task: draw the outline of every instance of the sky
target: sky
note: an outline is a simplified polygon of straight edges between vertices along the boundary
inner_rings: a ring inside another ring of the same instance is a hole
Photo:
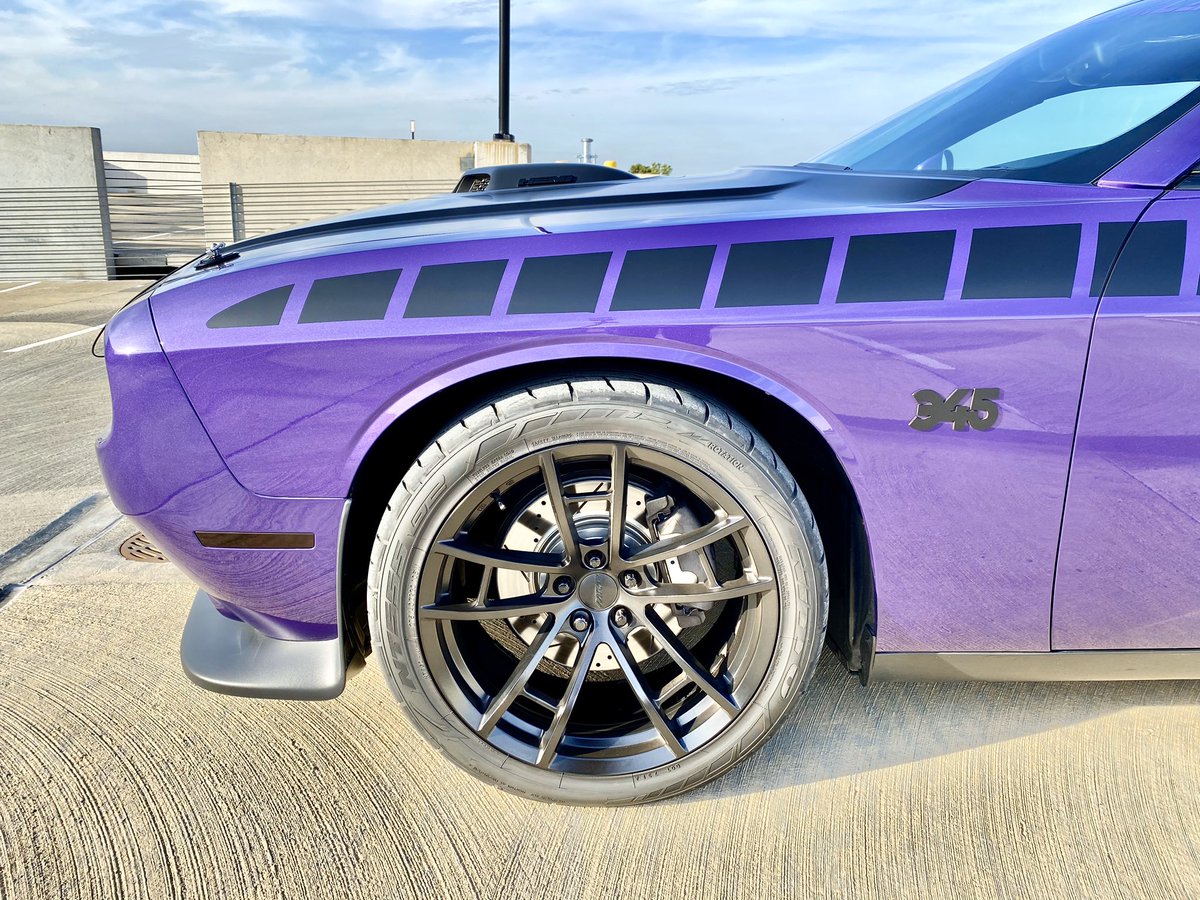
[[[678,175],[725,170],[742,164],[802,162],[1030,41],[1115,5],[1120,0],[906,0],[512,0],[512,133],[532,145],[534,160],[576,159],[580,137],[593,137],[600,160],[670,163]],[[416,119],[418,139],[487,140],[496,129],[497,0],[0,0],[0,122],[97,126],[108,150],[194,153],[197,129],[375,137],[408,137],[409,120]]]

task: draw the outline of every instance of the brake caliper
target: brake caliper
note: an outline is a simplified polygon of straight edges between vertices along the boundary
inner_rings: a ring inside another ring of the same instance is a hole
[[[700,525],[693,512],[685,506],[678,506],[670,495],[658,498],[648,499],[646,503],[647,525],[655,541],[697,529]],[[711,578],[711,568],[699,552],[693,551],[667,560],[661,564],[660,573],[664,574],[663,581],[676,584],[697,584],[707,578]],[[704,624],[706,611],[712,607],[712,602],[693,604],[673,604],[677,623],[681,629]]]

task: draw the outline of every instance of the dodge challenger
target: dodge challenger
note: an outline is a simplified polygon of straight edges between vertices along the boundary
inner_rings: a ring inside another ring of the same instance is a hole
[[[1146,0],[1091,19],[1024,49],[805,165],[743,168],[717,177],[637,178],[603,167],[533,165],[472,170],[448,196],[371,210],[219,246],[167,277],[113,318],[104,338],[114,417],[97,450],[112,500],[199,585],[182,637],[182,668],[200,686],[230,694],[285,699],[333,699],[369,655],[419,733],[452,761],[485,780],[531,798],[578,804],[629,804],[676,794],[712,779],[756,750],[802,696],[825,646],[862,680],[1200,678],[1200,3]]]

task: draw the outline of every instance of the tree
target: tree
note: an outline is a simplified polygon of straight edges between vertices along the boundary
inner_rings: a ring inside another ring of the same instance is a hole
[[[629,171],[633,174],[665,175],[670,175],[673,167],[669,164],[658,162],[653,162],[648,165],[636,163],[631,166]]]

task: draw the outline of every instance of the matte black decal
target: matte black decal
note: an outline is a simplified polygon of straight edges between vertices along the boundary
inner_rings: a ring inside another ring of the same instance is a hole
[[[611,306],[612,311],[671,309],[699,309],[710,273],[716,246],[694,247],[629,251],[626,255]]]
[[[810,304],[819,302],[833,243],[832,238],[763,242],[735,244],[731,246],[716,306],[721,308]]]
[[[944,300],[955,242],[955,231],[941,231],[853,236],[850,240],[846,261],[838,296],[838,302],[861,302],[935,300]]]
[[[207,322],[207,327],[212,328],[271,326],[279,324],[294,286],[288,285],[269,290],[240,301],[211,317]]]
[[[909,427],[922,432],[932,431],[944,424],[951,424],[954,431],[966,431],[969,427],[981,431],[989,431],[997,426],[1001,410],[996,402],[1003,395],[1000,388],[959,388],[944,399],[937,391],[928,389],[918,390],[912,395],[918,404],[916,415],[909,423]]]
[[[612,253],[600,253],[528,258],[524,260],[507,311],[516,314],[537,313],[594,312]]]
[[[962,295],[964,299],[1044,298],[1068,298],[1072,295],[1083,226],[1077,224],[976,229],[973,234],[970,255]]]
[[[1134,222],[1118,222],[1116,223],[1101,223],[1099,227],[1096,256],[1090,293],[1091,297],[1100,297],[1102,293],[1110,271],[1122,246]]]
[[[195,535],[202,546],[210,548],[229,549],[312,549],[315,545],[315,537],[313,533],[269,532],[232,532],[196,531]]]
[[[1141,222],[1130,231],[1130,223],[1103,223],[1100,227],[1096,265],[1093,273],[1092,296],[1128,297],[1133,296],[1178,296],[1181,290],[1184,255],[1187,237],[1187,223],[1183,221]]]
[[[315,281],[306,299],[299,319],[299,323],[314,323],[348,321],[379,320],[384,318],[401,271],[397,269],[320,279]]]
[[[507,259],[423,266],[420,270],[405,312],[405,318],[415,318],[489,315],[507,264]]]
[[[1178,296],[1181,291],[1183,269],[1187,238],[1187,221],[1142,222],[1135,226],[1118,258],[1105,290],[1105,296]]]

